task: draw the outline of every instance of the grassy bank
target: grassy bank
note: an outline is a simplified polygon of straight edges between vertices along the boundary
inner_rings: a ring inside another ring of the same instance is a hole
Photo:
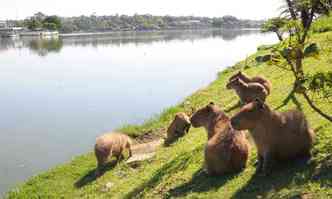
[[[293,78],[290,72],[265,63],[256,63],[255,57],[268,53],[269,49],[263,48],[246,60],[241,62],[219,74],[217,79],[207,87],[198,91],[184,100],[183,103],[165,110],[160,116],[153,119],[140,126],[125,126],[121,130],[135,137],[145,132],[159,133],[165,131],[175,113],[181,111],[189,111],[191,106],[197,108],[203,106],[212,101],[221,106],[230,115],[239,110],[231,108],[238,102],[238,98],[233,91],[224,89],[228,78],[240,68],[250,75],[263,75],[272,81],[273,87],[271,94],[266,101],[271,107],[280,111],[296,108],[302,110],[306,115],[312,126],[317,131],[317,139],[313,151],[313,158],[308,165],[289,163],[285,165],[280,165],[272,175],[267,178],[255,175],[255,169],[254,165],[256,158],[255,147],[252,148],[247,168],[241,173],[219,177],[208,177],[201,171],[203,160],[203,147],[207,140],[205,130],[191,128],[189,134],[168,148],[163,147],[159,149],[155,158],[142,164],[136,168],[132,168],[123,163],[108,167],[108,172],[97,180],[92,175],[96,166],[96,161],[92,153],[78,157],[71,161],[32,178],[7,194],[6,198],[156,198],[174,198],[178,197],[197,198],[299,198],[303,196],[310,198],[332,198],[332,125],[317,114],[307,105],[301,96],[291,94]],[[320,45],[322,52],[319,59],[307,58],[304,63],[306,71],[310,73],[332,71],[332,32],[312,34],[310,40]],[[322,101],[318,104],[328,113],[332,113],[332,105],[326,101]]]

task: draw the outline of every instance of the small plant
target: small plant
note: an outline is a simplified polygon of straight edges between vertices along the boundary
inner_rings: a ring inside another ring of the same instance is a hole
[[[332,0],[286,0],[286,10],[282,13],[288,21],[284,26],[284,29],[288,30],[289,34],[289,38],[281,43],[279,46],[279,50],[274,51],[276,57],[281,57],[281,59],[274,59],[273,61],[281,68],[292,71],[295,80],[293,86],[294,93],[302,94],[310,106],[318,113],[326,119],[332,122],[332,116],[326,113],[318,107],[309,95],[310,87],[306,87],[305,84],[308,79],[303,67],[303,61],[306,56],[312,56],[317,57],[319,53],[319,47],[315,44],[308,44],[308,39],[311,28],[312,25],[316,16],[323,15],[328,15],[332,7]],[[313,82],[317,81],[317,78],[321,76],[320,74],[316,74]],[[313,85],[314,83],[309,83],[309,85]]]

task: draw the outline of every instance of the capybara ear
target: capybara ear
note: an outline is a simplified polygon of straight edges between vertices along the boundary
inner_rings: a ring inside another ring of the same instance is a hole
[[[242,71],[240,71],[239,70],[238,75],[242,75]]]
[[[210,102],[206,107],[208,111],[209,112],[213,110],[213,106],[215,105],[214,102]]]
[[[191,109],[189,114],[188,115],[188,116],[192,116],[196,111],[196,108],[192,106],[190,109]]]

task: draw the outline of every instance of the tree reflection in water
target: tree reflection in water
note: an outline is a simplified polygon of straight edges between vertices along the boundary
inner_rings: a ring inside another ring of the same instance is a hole
[[[226,41],[231,41],[240,36],[259,33],[259,30],[233,29],[224,30],[220,29],[208,29],[204,30],[181,30],[163,31],[141,32],[113,32],[105,34],[95,35],[66,35],[59,38],[49,37],[51,38],[28,37],[16,38],[4,38],[0,39],[0,52],[15,48],[27,48],[32,52],[42,57],[44,57],[52,53],[58,53],[66,46],[91,46],[95,47],[102,46],[121,46],[130,44],[139,45],[144,45],[159,42],[182,41],[192,41],[211,38],[221,38]]]

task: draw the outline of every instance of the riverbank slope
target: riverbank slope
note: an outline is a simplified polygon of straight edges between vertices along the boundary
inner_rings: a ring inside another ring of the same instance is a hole
[[[302,97],[298,95],[291,95],[293,78],[290,72],[269,64],[256,62],[255,57],[269,53],[270,49],[263,48],[256,53],[219,74],[216,80],[207,87],[199,90],[187,98],[180,104],[166,110],[157,117],[139,126],[128,125],[120,130],[136,137],[148,132],[154,134],[164,133],[173,116],[180,111],[190,111],[191,107],[198,108],[205,105],[209,102],[213,101],[227,111],[228,116],[234,114],[238,109],[230,110],[239,100],[233,91],[226,90],[225,86],[229,77],[240,69],[250,75],[263,75],[272,81],[273,87],[271,94],[266,101],[272,108],[282,111],[292,108],[297,108],[303,111],[317,134],[317,138],[313,151],[313,157],[308,165],[303,165],[291,163],[281,166],[268,178],[255,175],[255,166],[256,156],[255,147],[252,148],[247,168],[241,173],[219,177],[208,177],[202,172],[203,156],[203,149],[207,139],[204,129],[197,129],[191,128],[189,134],[169,147],[161,147],[154,158],[141,164],[134,168],[127,165],[123,162],[115,166],[110,166],[105,174],[97,180],[92,175],[96,166],[96,162],[93,153],[80,156],[67,163],[54,168],[30,179],[7,194],[6,198],[174,198],[178,197],[197,198],[332,198],[332,125],[317,114],[310,108]],[[319,59],[307,57],[304,63],[306,71],[312,74],[319,72],[332,72],[332,32],[313,34],[310,38],[311,42],[315,42],[319,44],[322,50]],[[330,103],[323,100],[319,105],[325,112],[332,113],[332,107]]]

